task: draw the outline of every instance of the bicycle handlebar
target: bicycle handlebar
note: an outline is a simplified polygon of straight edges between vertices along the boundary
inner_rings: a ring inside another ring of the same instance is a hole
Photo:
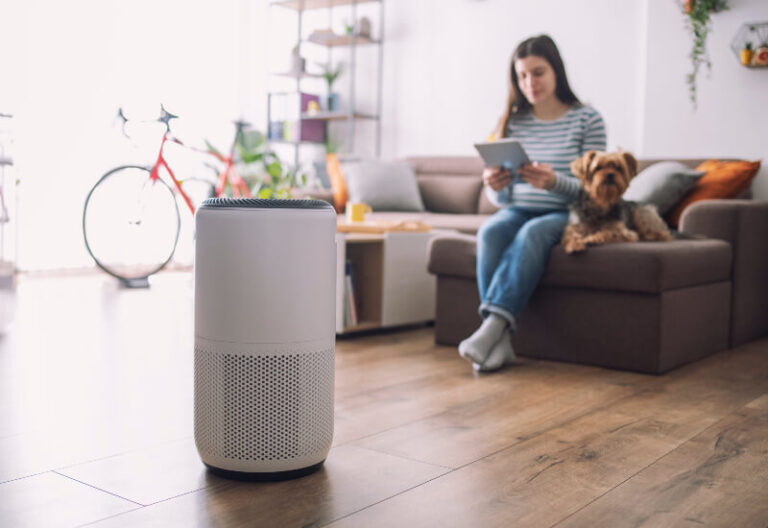
[[[166,110],[161,103],[161,112],[160,117],[156,120],[163,123],[166,125],[166,131],[170,133],[170,120],[174,119],[179,117],[170,113]]]
[[[170,133],[170,121],[179,117],[167,111],[161,103],[160,116],[155,120],[141,120],[138,122],[150,122],[154,121],[163,123],[166,127],[166,133]],[[117,118],[121,120],[121,127],[122,133],[126,138],[130,138],[125,129],[125,127],[129,120],[124,113],[121,106],[118,110]]]

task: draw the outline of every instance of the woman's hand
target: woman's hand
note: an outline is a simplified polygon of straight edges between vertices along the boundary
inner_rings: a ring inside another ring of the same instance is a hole
[[[537,188],[549,190],[555,186],[556,180],[556,176],[551,166],[552,165],[535,162],[522,165],[517,171],[521,178],[533,186]]]
[[[483,182],[495,191],[499,191],[511,184],[512,178],[510,171],[502,167],[486,167],[483,172],[482,176]]]

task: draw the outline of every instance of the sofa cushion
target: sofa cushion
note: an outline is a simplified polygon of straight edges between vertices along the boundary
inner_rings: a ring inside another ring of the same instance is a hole
[[[489,215],[494,213],[499,210],[499,207],[492,203],[488,197],[485,186],[480,193],[478,203],[478,214],[484,214]]]
[[[428,248],[428,271],[433,274],[475,279],[476,275],[476,236],[467,234],[458,234],[431,238]]]
[[[590,248],[582,254],[567,254],[559,244],[551,251],[548,269],[541,281],[544,285],[635,292],[655,293],[692,286],[730,280],[731,262],[731,246],[724,241],[707,240],[677,240],[669,242],[647,242],[612,244]]]
[[[613,244],[589,248],[585,253],[569,255],[558,245],[552,250],[548,267],[542,280],[542,285],[562,287],[631,292],[654,293],[716,282],[730,281],[731,263],[731,245],[719,240],[678,240],[670,242],[646,242]],[[433,239],[430,248],[429,271],[435,274],[471,278],[476,278],[476,237],[464,235],[452,235]]]
[[[475,176],[450,176],[430,174],[422,174],[417,177],[419,189],[426,209],[430,212],[460,214],[472,214],[476,212],[478,198],[482,185],[482,181]]]
[[[758,172],[761,165],[760,161],[751,162],[747,161],[730,161],[708,160],[696,168],[707,173],[696,183],[691,191],[667,216],[667,222],[675,228],[678,224],[681,216],[686,207],[697,201],[708,199],[735,198],[748,188],[752,180]]]
[[[343,212],[345,208],[348,197],[348,191],[347,187],[339,160],[337,154],[328,154],[326,157],[326,169],[331,183],[333,196],[333,204],[337,212]]]
[[[406,158],[407,160],[418,174],[460,175],[474,175],[479,179],[484,167],[482,160],[479,156],[415,156]]]
[[[404,162],[385,162],[377,160],[354,160],[342,164],[349,194],[349,202],[363,202],[369,205],[373,210],[394,211],[423,211],[424,207],[414,172],[410,165]]]
[[[643,170],[632,179],[623,197],[627,200],[655,205],[662,216],[683,198],[703,175],[704,171],[696,171],[679,162],[667,161],[655,164]]]
[[[460,156],[436,156],[432,157],[412,157],[406,158],[416,172],[421,194],[427,209],[433,212],[446,213],[477,214],[477,207],[478,199],[482,185],[481,175],[483,168],[482,160],[478,157]]]

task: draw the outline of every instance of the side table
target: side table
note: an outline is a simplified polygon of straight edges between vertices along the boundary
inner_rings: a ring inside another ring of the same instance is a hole
[[[436,279],[427,272],[427,245],[430,239],[444,231],[433,230],[425,232],[389,232],[373,234],[365,233],[336,233],[337,257],[336,300],[336,334],[434,321],[435,313]],[[345,288],[347,263],[351,271],[351,281],[358,318],[356,325],[345,325]]]

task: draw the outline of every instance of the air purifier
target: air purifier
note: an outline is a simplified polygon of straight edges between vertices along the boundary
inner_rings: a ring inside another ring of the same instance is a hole
[[[245,198],[206,198],[196,213],[196,240],[194,270],[195,337],[194,342],[194,431],[196,446],[203,462],[212,472],[231,478],[258,480],[278,480],[302,476],[320,468],[330,449],[333,434],[334,402],[336,214],[328,203],[314,200],[265,200]]]

